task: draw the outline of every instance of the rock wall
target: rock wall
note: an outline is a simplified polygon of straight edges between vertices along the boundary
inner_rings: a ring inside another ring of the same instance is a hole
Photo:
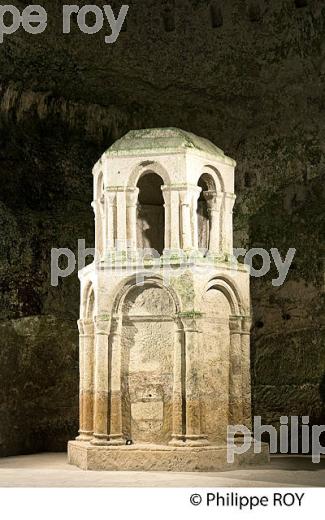
[[[324,141],[325,7],[321,0],[277,0],[163,1],[143,0],[131,2],[127,25],[115,45],[104,45],[102,33],[88,37],[74,30],[71,35],[61,35],[61,2],[42,2],[49,9],[49,30],[37,37],[18,30],[0,46],[0,189],[0,327],[0,388],[0,455],[60,449],[76,434],[78,413],[78,380],[77,327],[79,288],[76,274],[61,281],[58,288],[50,287],[50,252],[52,247],[68,247],[76,251],[78,238],[85,238],[88,246],[93,246],[92,179],[90,170],[105,148],[129,129],[160,126],[176,126],[209,138],[238,161],[236,191],[238,196],[235,212],[235,246],[277,248],[284,254],[290,246],[298,249],[285,286],[278,288],[271,286],[273,272],[267,277],[252,280],[252,300],[254,316],[252,359],[254,413],[262,415],[263,420],[277,425],[280,415],[307,414],[315,422],[325,420],[324,267]]]

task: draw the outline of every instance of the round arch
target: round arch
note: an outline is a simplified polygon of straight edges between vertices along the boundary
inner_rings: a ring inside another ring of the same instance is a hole
[[[203,175],[208,175],[212,178],[215,185],[215,188],[217,192],[224,192],[225,190],[224,182],[221,174],[219,170],[213,166],[211,165],[204,165],[204,166],[200,172],[199,171],[198,176],[197,183]]]
[[[118,435],[123,438],[132,439],[135,444],[145,442],[167,444],[171,440],[173,432],[173,422],[170,408],[174,394],[175,367],[174,362],[175,350],[176,328],[175,323],[179,306],[178,298],[172,290],[164,285],[160,277],[148,273],[144,278],[144,283],[137,283],[136,276],[132,276],[117,288],[113,305],[113,326],[119,331],[119,335],[115,337],[115,347],[112,347],[110,367],[120,367],[111,373],[112,388],[120,388],[119,393],[114,399],[118,401],[119,418],[118,422],[119,426],[116,432],[116,418],[111,415],[111,435]],[[158,290],[155,309],[151,308],[150,299],[148,305],[143,306],[147,290],[153,290]],[[152,407],[153,398],[157,408],[153,414]]]
[[[169,175],[166,169],[159,163],[155,161],[147,161],[139,164],[133,169],[130,175],[127,183],[127,187],[132,188],[136,188],[137,185],[141,177],[146,174],[154,173],[161,177],[165,186],[169,186],[171,183]]]
[[[241,296],[236,286],[229,280],[225,277],[215,277],[209,281],[205,288],[204,293],[205,294],[212,289],[218,289],[224,294],[228,301],[230,306],[232,315],[236,316],[240,316],[244,314],[244,308]]]
[[[213,177],[210,173],[203,173],[200,177],[198,181],[198,185],[202,190],[202,192],[207,191],[217,192],[217,189],[215,181]]]
[[[136,287],[154,286],[167,291],[173,302],[175,307],[175,314],[179,313],[181,309],[180,302],[178,297],[174,290],[164,284],[162,278],[148,273],[141,273],[140,276],[143,276],[144,282],[141,286],[137,283],[137,277],[133,276],[128,279],[121,284],[116,291],[112,309],[113,314],[121,314],[123,308],[124,302],[129,292]]]

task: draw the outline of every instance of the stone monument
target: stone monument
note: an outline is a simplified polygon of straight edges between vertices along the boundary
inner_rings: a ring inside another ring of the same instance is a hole
[[[96,257],[93,263],[80,271],[81,299],[79,327],[80,335],[80,431],[76,440],[68,443],[69,462],[84,469],[205,471],[223,468],[227,462],[227,425],[243,424],[251,429],[250,345],[250,302],[248,269],[233,258],[234,171],[236,163],[209,141],[179,129],[168,128],[132,131],[111,146],[94,168],[94,207],[96,236]],[[264,462],[269,458],[264,448],[261,454],[246,453],[236,458],[235,465],[249,461]]]

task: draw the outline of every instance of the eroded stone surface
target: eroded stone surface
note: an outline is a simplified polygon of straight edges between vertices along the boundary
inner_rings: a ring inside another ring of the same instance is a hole
[[[230,467],[227,463],[227,451],[225,446],[194,448],[161,447],[153,445],[144,445],[125,447],[112,447],[108,449],[104,447],[95,447],[85,443],[69,442],[68,451],[68,461],[84,470],[115,471],[180,471],[184,472],[207,471],[220,471],[226,468],[236,469],[241,466],[265,464],[269,463],[269,452],[268,447],[265,443],[260,454],[255,454],[252,449],[243,455],[237,456],[234,462]]]
[[[81,444],[70,443],[70,461],[86,469],[160,469],[180,471],[217,469],[226,463],[228,424],[251,426],[250,387],[250,303],[248,270],[235,261],[232,243],[235,161],[227,157],[215,146],[175,128],[132,131],[104,153],[93,169],[96,255],[95,262],[79,271],[81,298],[79,327],[80,375],[80,423],[78,440]],[[164,222],[147,219],[147,228],[138,224],[143,220],[142,203],[154,208],[162,193],[165,202],[162,206]],[[155,265],[144,264],[143,234],[153,251],[154,245],[150,237],[161,237],[162,249]],[[199,250],[199,238],[206,234],[206,249]],[[90,395],[93,395],[92,417],[88,416]],[[200,218],[203,203],[205,207],[206,221]],[[116,447],[125,445],[135,446],[128,451]],[[149,446],[143,452],[141,445]]]

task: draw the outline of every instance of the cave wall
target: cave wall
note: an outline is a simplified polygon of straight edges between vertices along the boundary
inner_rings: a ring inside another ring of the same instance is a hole
[[[76,435],[78,420],[78,330],[79,287],[76,273],[60,282],[57,288],[50,286],[50,255],[52,247],[68,247],[76,251],[78,238],[85,238],[88,247],[93,247],[92,166],[111,143],[130,129],[160,126],[176,126],[208,138],[239,162],[236,172],[235,243],[236,247],[277,247],[284,255],[290,246],[298,249],[286,283],[280,288],[272,287],[273,272],[261,279],[252,279],[251,289],[254,318],[252,336],[253,411],[267,423],[277,424],[281,415],[306,414],[315,422],[324,421],[325,381],[324,304],[324,148],[325,8],[322,1],[273,0],[166,1],[131,1],[127,25],[114,45],[103,44],[104,32],[88,37],[75,30],[71,35],[61,35],[60,2],[40,2],[48,9],[50,24],[45,34],[34,36],[18,31],[0,46],[0,391],[0,455],[64,449],[66,441]],[[13,2],[21,8],[26,2]]]

